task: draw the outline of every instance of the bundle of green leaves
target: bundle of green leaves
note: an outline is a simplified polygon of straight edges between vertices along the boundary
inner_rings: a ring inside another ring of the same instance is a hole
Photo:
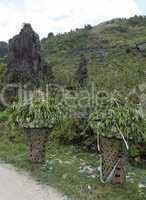
[[[58,125],[60,125],[63,118],[63,104],[59,102],[56,101],[55,97],[53,97],[43,98],[38,95],[35,94],[31,100],[31,101],[24,102],[20,102],[16,104],[14,104],[11,111],[10,120],[13,124],[23,128],[47,128],[51,129]]]
[[[144,129],[143,124],[144,126],[144,118],[142,113],[139,108],[128,103],[125,99],[121,98],[121,96],[116,94],[116,95],[111,96],[107,96],[103,98],[99,98],[95,111],[90,114],[89,119],[89,124],[94,131],[98,134],[102,135],[106,137],[113,138],[123,139],[125,142],[129,140],[133,140],[137,142],[141,140],[143,137]]]

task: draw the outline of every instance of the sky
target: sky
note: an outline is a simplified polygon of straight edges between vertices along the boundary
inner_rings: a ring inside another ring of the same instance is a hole
[[[23,23],[31,23],[34,29],[40,36],[42,38],[47,36],[49,32],[59,33],[66,32],[72,30],[76,28],[80,28],[87,24],[96,25],[101,22],[114,18],[121,17],[130,17],[136,15],[141,15],[146,13],[146,0],[0,0],[0,41],[7,41],[15,35],[19,33]]]
[[[135,0],[135,1],[137,5],[141,11],[143,15],[146,15],[146,0]]]

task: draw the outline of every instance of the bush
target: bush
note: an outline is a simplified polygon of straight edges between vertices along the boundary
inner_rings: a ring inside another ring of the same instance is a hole
[[[52,135],[53,138],[58,139],[61,143],[77,145],[87,150],[94,150],[95,152],[96,139],[96,135],[88,125],[88,118],[86,114],[87,113],[79,112],[75,112],[65,121],[63,122],[61,130],[60,128],[54,131],[54,132]]]

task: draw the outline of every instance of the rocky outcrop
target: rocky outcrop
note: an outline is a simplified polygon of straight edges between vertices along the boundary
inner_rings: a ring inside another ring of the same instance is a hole
[[[82,87],[86,86],[87,81],[88,77],[88,76],[87,61],[85,56],[83,55],[81,55],[79,66],[76,72],[76,79],[79,86]]]
[[[24,25],[22,29],[19,34],[10,39],[9,43],[8,64],[8,73],[7,71],[8,78],[8,82],[13,83],[29,83],[34,85],[38,85],[39,83],[39,78],[42,71],[42,63],[40,49],[41,49],[39,37],[33,30],[30,24],[24,24]]]

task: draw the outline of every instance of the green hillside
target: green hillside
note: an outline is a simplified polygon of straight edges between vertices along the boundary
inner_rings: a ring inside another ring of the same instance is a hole
[[[82,29],[77,29],[68,33],[53,35],[52,33],[48,34],[48,37],[42,40],[42,53],[45,59],[53,69],[55,79],[57,83],[69,86],[76,86],[75,75],[79,65],[80,61],[80,57],[83,53],[87,60],[88,72],[88,86],[90,86],[93,81],[98,89],[119,89],[126,92],[145,82],[146,60],[146,16],[136,16],[129,19],[114,19],[110,21],[100,24],[94,27],[92,27],[89,25]]]

